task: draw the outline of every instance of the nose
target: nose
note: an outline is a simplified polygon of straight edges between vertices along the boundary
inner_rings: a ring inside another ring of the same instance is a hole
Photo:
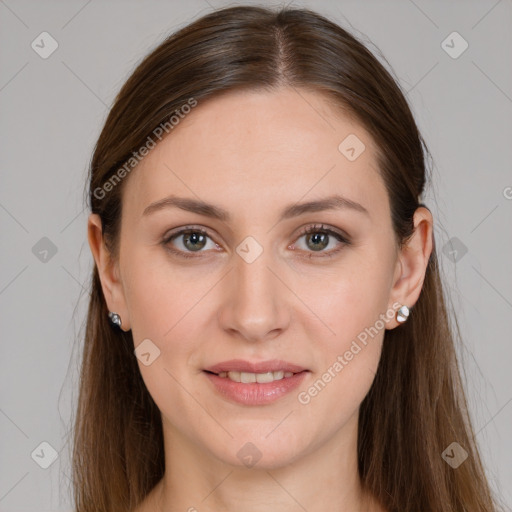
[[[235,254],[233,267],[224,280],[221,304],[217,315],[221,328],[229,334],[251,342],[269,340],[278,336],[289,326],[290,312],[289,300],[293,295],[283,282],[283,276],[280,276],[279,267],[270,256],[270,251],[264,251],[256,260],[249,263]]]

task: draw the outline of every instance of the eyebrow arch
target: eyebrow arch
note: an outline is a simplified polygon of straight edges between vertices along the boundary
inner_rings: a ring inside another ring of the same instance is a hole
[[[145,216],[155,212],[166,208],[175,207],[194,213],[227,222],[232,218],[228,211],[218,206],[199,200],[174,196],[171,195],[155,202],[146,207],[142,215]],[[365,207],[358,203],[340,195],[333,195],[322,199],[289,205],[281,213],[280,220],[289,219],[310,212],[317,212],[327,210],[334,210],[349,209],[369,216],[369,212]]]

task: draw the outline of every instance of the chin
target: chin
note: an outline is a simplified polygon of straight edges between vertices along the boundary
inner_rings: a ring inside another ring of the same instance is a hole
[[[271,470],[291,465],[300,455],[296,445],[286,444],[284,440],[280,440],[278,436],[274,440],[265,439],[241,442],[237,439],[231,441],[228,448],[230,453],[215,451],[216,456],[227,464],[242,469],[244,468],[256,470]],[[246,439],[251,439],[251,436],[246,436]]]

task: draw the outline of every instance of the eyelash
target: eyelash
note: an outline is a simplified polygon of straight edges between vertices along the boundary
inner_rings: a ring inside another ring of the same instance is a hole
[[[306,234],[317,233],[326,234],[332,236],[342,244],[339,248],[324,252],[320,255],[314,255],[314,251],[310,251],[310,255],[304,257],[309,259],[314,258],[318,258],[332,257],[339,252],[346,246],[352,245],[351,243],[346,237],[322,224],[323,225],[313,225],[306,228],[298,235],[297,240]],[[170,252],[174,254],[187,259],[201,257],[184,251],[174,249],[168,244],[174,239],[184,234],[197,233],[212,238],[206,230],[192,226],[186,226],[186,227],[164,238],[162,245]]]

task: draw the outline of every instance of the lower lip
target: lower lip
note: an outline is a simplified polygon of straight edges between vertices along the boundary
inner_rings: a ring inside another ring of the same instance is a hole
[[[297,388],[305,378],[307,371],[302,371],[290,377],[267,383],[241,383],[233,381],[226,377],[220,377],[215,374],[205,372],[206,375],[220,394],[237,403],[245,405],[265,405],[276,401],[280,398]]]

